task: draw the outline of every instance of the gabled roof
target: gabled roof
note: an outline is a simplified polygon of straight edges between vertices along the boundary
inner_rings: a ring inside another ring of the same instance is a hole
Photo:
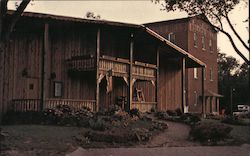
[[[143,25],[147,26],[163,23],[174,23],[185,22],[189,22],[191,19],[196,18],[201,20],[209,25],[213,31],[217,32],[217,30],[215,30],[215,28],[208,24],[206,20],[208,19],[206,17],[201,15],[196,15],[198,16],[192,16],[181,18],[169,20],[156,21],[154,22],[144,23]]]

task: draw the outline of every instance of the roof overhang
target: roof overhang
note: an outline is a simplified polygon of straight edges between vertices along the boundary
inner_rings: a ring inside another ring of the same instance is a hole
[[[201,61],[200,60],[196,58],[192,55],[176,45],[172,43],[166,39],[149,28],[144,26],[145,29],[147,33],[148,33],[163,43],[162,45],[165,46],[171,47],[169,48],[173,50],[169,52],[173,52],[174,53],[177,55],[185,58],[186,59],[187,67],[187,68],[202,67],[206,67],[206,64]],[[164,52],[166,52],[165,50]],[[168,52],[170,51],[166,51]]]

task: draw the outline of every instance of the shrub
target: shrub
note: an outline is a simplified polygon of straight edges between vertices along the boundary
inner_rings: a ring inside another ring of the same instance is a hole
[[[89,125],[91,129],[100,131],[104,131],[106,129],[106,125],[104,120],[102,118],[98,117],[97,118],[93,119],[95,118],[91,118],[89,121]]]
[[[176,111],[172,110],[168,110],[166,111],[169,116],[177,116],[177,115]]]
[[[245,125],[246,126],[250,124],[246,123],[241,119],[236,116],[227,116],[220,122],[234,125],[240,125],[244,126]]]
[[[136,116],[140,118],[141,116],[141,114],[139,110],[140,109],[134,108],[130,110],[129,114],[132,116]]]
[[[201,121],[200,117],[196,115],[188,113],[184,113],[186,114],[182,114],[180,117],[180,121],[190,125],[193,125],[199,122],[200,121]]]
[[[216,142],[224,139],[228,137],[229,137],[229,133],[231,132],[232,128],[223,124],[214,123],[210,123],[210,122],[208,123],[203,123],[197,124],[193,126],[190,132],[190,136],[192,136],[194,140],[200,141],[202,142],[209,141]]]

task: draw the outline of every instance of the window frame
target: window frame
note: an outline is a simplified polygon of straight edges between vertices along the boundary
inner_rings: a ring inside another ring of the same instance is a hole
[[[56,99],[57,98],[63,97],[63,82],[59,81],[54,81],[53,86],[54,86],[54,90],[53,95]],[[57,90],[60,89],[60,91]],[[58,88],[59,87],[61,88]]]
[[[197,33],[195,31],[194,33],[193,36],[194,34],[193,39],[194,43],[194,47],[198,48],[198,40]]]
[[[193,72],[194,72],[193,76],[194,74],[194,79],[198,79],[198,69],[196,68],[194,68]]]

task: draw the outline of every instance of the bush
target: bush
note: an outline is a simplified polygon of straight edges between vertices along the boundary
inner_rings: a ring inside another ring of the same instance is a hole
[[[91,118],[89,121],[89,125],[91,129],[100,131],[104,131],[106,128],[107,127],[104,120],[102,118],[98,117],[97,118],[93,119],[95,118]]]
[[[241,119],[236,116],[227,116],[220,122],[234,125],[239,125],[246,126],[250,124],[246,123]]]
[[[130,110],[129,114],[132,116],[136,116],[140,118],[141,116],[141,114],[139,110],[140,109],[134,108]]]
[[[196,115],[188,113],[184,113],[186,114],[182,114],[180,117],[180,121],[190,125],[193,125],[201,121],[200,117]]]
[[[224,139],[228,137],[229,137],[229,133],[231,132],[232,128],[223,124],[212,123],[208,122],[210,123],[203,123],[197,124],[193,126],[190,132],[190,136],[192,136],[194,140],[200,141],[203,142],[209,141],[216,142]]]

